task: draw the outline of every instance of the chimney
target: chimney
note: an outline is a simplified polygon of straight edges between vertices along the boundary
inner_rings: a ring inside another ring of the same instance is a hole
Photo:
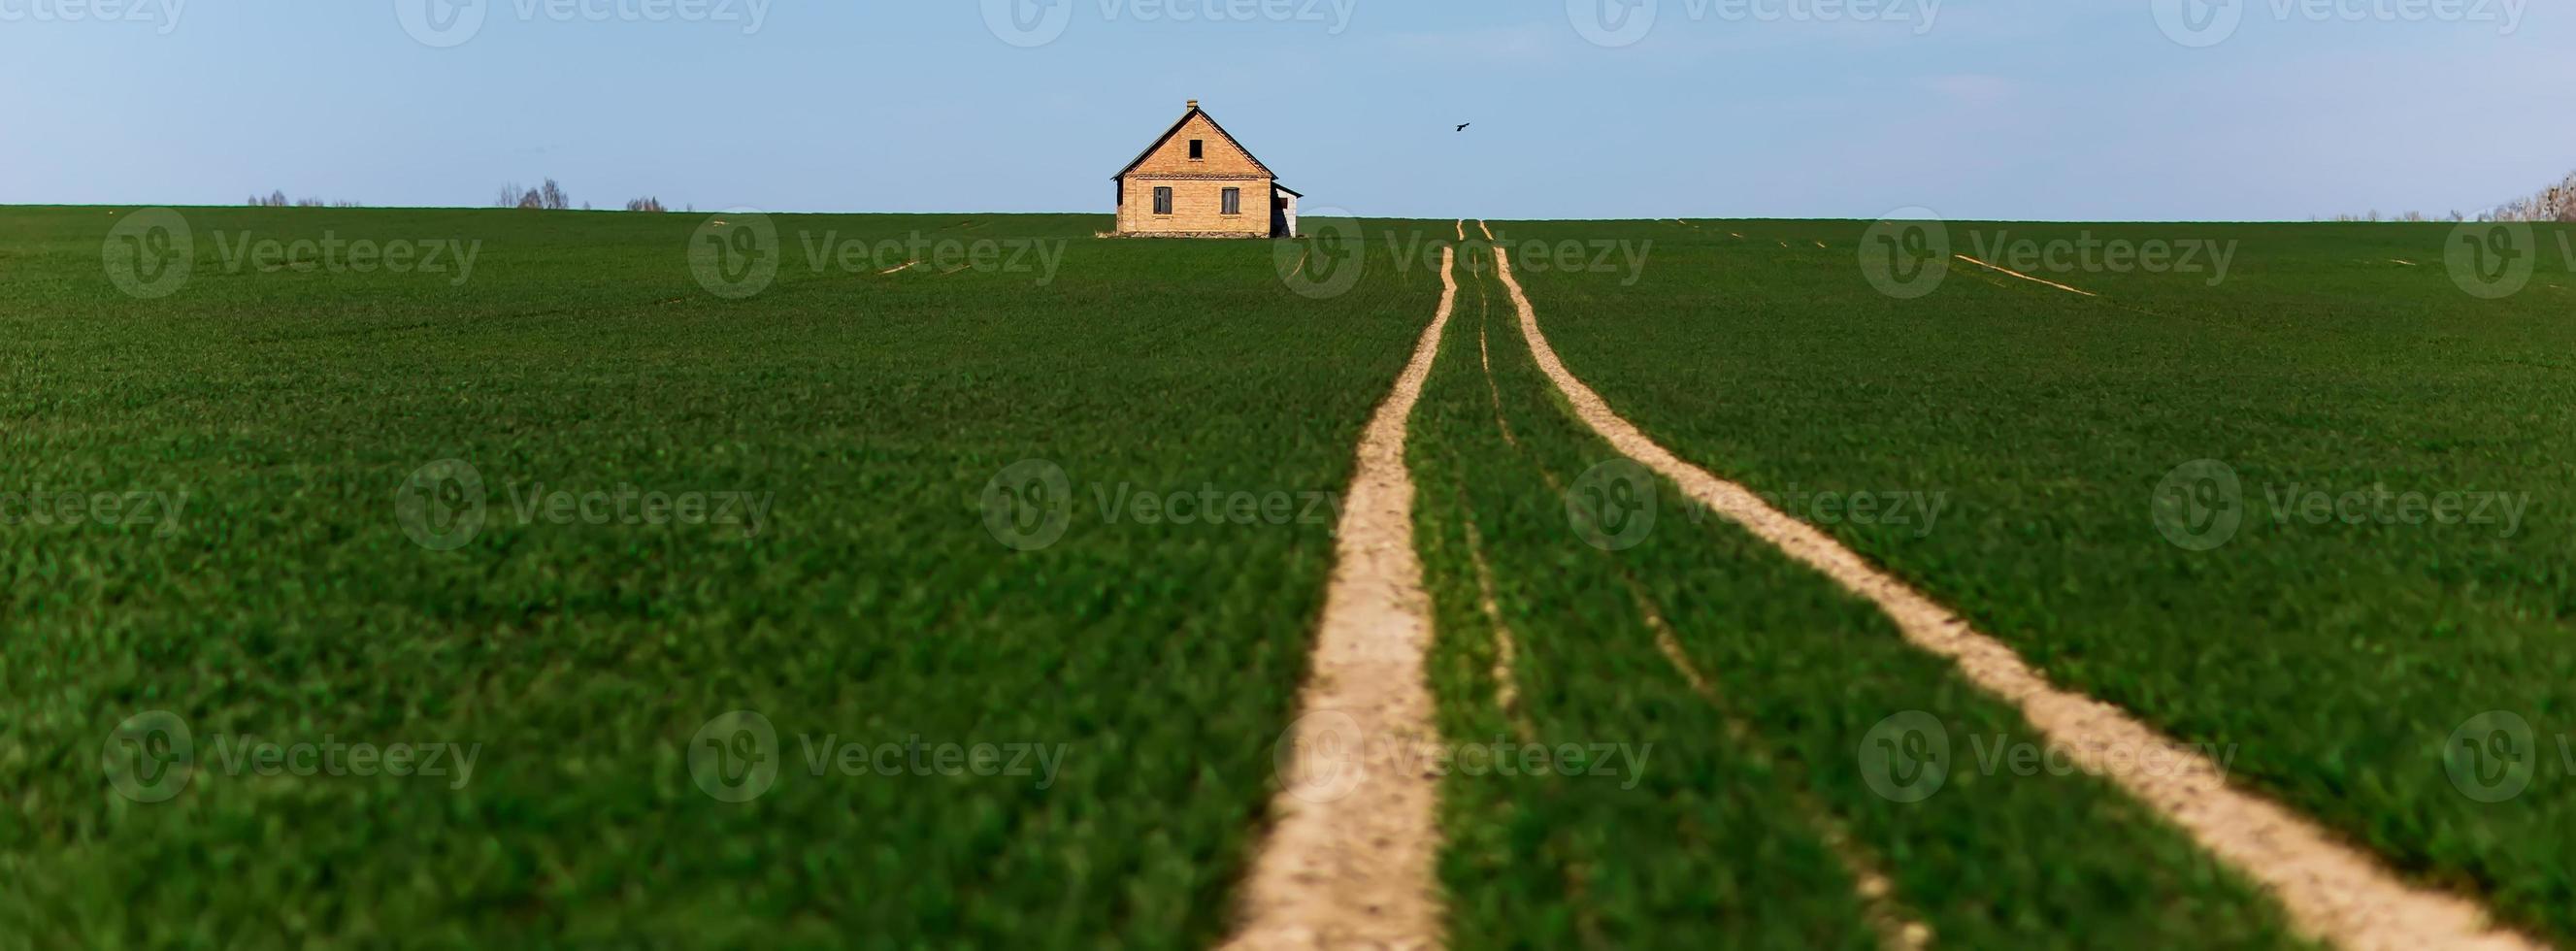
[[[1200,109],[1200,100],[1193,99],[1188,101],[1187,108],[1192,111],[1196,111]]]

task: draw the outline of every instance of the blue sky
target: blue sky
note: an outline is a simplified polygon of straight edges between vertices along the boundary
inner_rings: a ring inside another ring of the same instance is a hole
[[[382,205],[482,205],[502,183],[554,176],[578,199],[608,207],[645,193],[704,209],[1108,212],[1112,174],[1197,99],[1316,207],[1381,217],[1869,217],[1916,205],[1955,219],[2295,219],[2347,211],[2476,209],[2534,190],[2576,168],[2576,13],[2564,0],[2233,0],[2114,0],[587,0],[0,0],[0,203],[230,204],[269,190]]]

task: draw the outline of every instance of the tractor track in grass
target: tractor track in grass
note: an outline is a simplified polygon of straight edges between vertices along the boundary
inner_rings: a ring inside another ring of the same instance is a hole
[[[1798,819],[1816,833],[1852,881],[1882,951],[1920,951],[1931,943],[1932,932],[1896,895],[1879,857],[1851,837],[1848,823],[1813,794],[1792,784],[1789,796]],[[1728,739],[1749,758],[1796,775],[1804,769],[1775,756],[1751,724],[1688,658],[1676,634],[1642,582],[1623,566],[1616,571],[1654,637],[1658,650],[1692,691],[1717,711]],[[1512,664],[1517,649],[1497,602],[1492,576],[1481,554],[1481,536],[1470,517],[1465,525],[1470,557],[1480,585],[1481,609],[1495,630],[1497,658],[1494,672],[1499,704],[1525,737],[1531,732],[1518,707]],[[1487,341],[1488,301],[1480,268],[1471,268],[1479,289],[1478,353],[1499,433],[1506,444],[1522,454],[1553,493],[1561,497],[1567,492],[1563,478],[1522,445],[1505,412]]]
[[[1932,943],[1932,930],[1899,900],[1879,858],[1851,837],[1849,825],[1808,790],[1793,787],[1789,793],[1801,820],[1816,833],[1852,880],[1882,951],[1921,951]],[[1732,710],[1702,671],[1690,660],[1673,628],[1651,601],[1643,585],[1630,576],[1624,579],[1650,630],[1654,631],[1657,648],[1695,694],[1720,709],[1728,738],[1758,760],[1778,765],[1760,743],[1750,724]]]
[[[1959,260],[2006,275],[2088,297],[2100,297],[2096,293],[2037,277],[1987,262],[1964,254],[1953,255]],[[1824,247],[1823,243],[1818,243],[1818,247]]]
[[[1336,553],[1296,723],[1280,743],[1300,750],[1326,715],[1355,725],[1360,739],[1416,748],[1438,741],[1425,666],[1433,626],[1414,534],[1415,487],[1405,461],[1408,421],[1429,376],[1456,301],[1455,249],[1445,249],[1440,304],[1409,362],[1364,430],[1343,515],[1336,527]],[[1362,768],[1345,790],[1345,769],[1313,769],[1300,757],[1284,772],[1272,804],[1272,821],[1245,880],[1243,918],[1225,948],[1252,951],[1355,948],[1419,949],[1441,945],[1443,914],[1435,883],[1437,779],[1420,772]]]
[[[1481,532],[1470,519],[1464,525],[1468,554],[1475,574],[1479,592],[1478,607],[1493,630],[1495,654],[1490,673],[1495,683],[1494,704],[1513,725],[1516,734],[1525,742],[1533,739],[1536,733],[1520,707],[1516,671],[1518,652],[1516,636],[1500,608],[1494,576],[1485,555]]]
[[[1479,608],[1493,629],[1496,655],[1490,673],[1495,682],[1495,703],[1525,741],[1535,734],[1519,704],[1517,673],[1518,641],[1499,606],[1494,576],[1484,555],[1482,534],[1472,517],[1464,522],[1468,553],[1477,578],[1480,595]],[[1470,269],[1476,276],[1479,309],[1477,329],[1480,362],[1487,382],[1495,419],[1506,442],[1517,450],[1520,446],[1504,415],[1499,389],[1492,371],[1487,329],[1491,300],[1478,270]]]
[[[2441,948],[2538,949],[2545,946],[2498,925],[2472,900],[2404,882],[2376,859],[2274,801],[2229,786],[2215,765],[2195,753],[2187,768],[2168,772],[2143,768],[2137,756],[2117,757],[2114,750],[2185,749],[2122,709],[2055,686],[2011,649],[1820,531],[1780,511],[1747,489],[1682,460],[1610,409],[1603,399],[1564,367],[1538,326],[1535,309],[1511,271],[1507,251],[1497,248],[1497,271],[1514,302],[1534,358],[1583,420],[1624,454],[1679,486],[1687,496],[1881,608],[1913,646],[1950,660],[1974,685],[2015,705],[2030,724],[2086,771],[2109,778],[2223,861],[2265,886],[2301,931],[2342,948],[2394,951]]]

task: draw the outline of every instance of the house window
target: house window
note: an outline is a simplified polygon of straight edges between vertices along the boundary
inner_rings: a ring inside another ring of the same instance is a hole
[[[1241,188],[1224,188],[1222,194],[1222,214],[1229,216],[1241,215]]]
[[[1169,187],[1156,187],[1153,194],[1153,213],[1159,215],[1170,215],[1174,213],[1173,189]]]
[[[1194,160],[1201,160],[1205,159],[1204,140],[1194,139],[1189,141],[1189,159]]]

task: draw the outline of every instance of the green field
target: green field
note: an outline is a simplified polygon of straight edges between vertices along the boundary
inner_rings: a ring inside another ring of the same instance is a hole
[[[2179,739],[2236,749],[2232,779],[2272,793],[2420,878],[2477,896],[2541,937],[2576,941],[2576,783],[2560,740],[2576,722],[2576,578],[2576,326],[2559,229],[2542,228],[2537,275],[2519,295],[2489,302],[2466,295],[2442,266],[2450,225],[1950,225],[1956,250],[1973,255],[1973,231],[2073,241],[2082,234],[2238,243],[2230,275],[2072,270],[2034,275],[2098,294],[2091,298],[1961,265],[1930,296],[1904,301],[1876,292],[1856,267],[1862,224],[1696,221],[1637,226],[1625,234],[1658,238],[1656,263],[1632,287],[1588,273],[1529,277],[1565,360],[1622,412],[1683,455],[1758,490],[1793,500],[1827,492],[1945,492],[1951,508],[1936,528],[1809,518],[2010,643],[2061,683],[2134,711]],[[2198,460],[2219,460],[2239,475],[2242,524],[2222,546],[2197,552],[2167,541],[2154,520],[2157,486],[2172,470]],[[2521,500],[2521,520],[2458,523],[2316,520],[2290,500],[2296,492],[2495,493]],[[2504,753],[2528,787],[2492,803],[2483,782],[2453,780],[2460,729],[2489,710],[2513,713],[2532,728]],[[1595,238],[1590,225],[1513,226],[1511,239]]]
[[[752,216],[185,208],[187,276],[121,264],[158,249],[121,208],[0,209],[0,772],[0,946],[515,946],[1208,947],[1224,938],[1275,787],[1274,746],[1296,713],[1356,441],[1433,315],[1451,222],[1371,222],[1357,271],[1327,243],[1102,241],[1100,216],[768,216],[772,238],[743,238]],[[1958,263],[1926,297],[1883,294],[1861,268],[1869,222],[1495,222],[1568,367],[1676,454],[1765,494],[2007,642],[2061,686],[2116,704],[2178,739],[2226,751],[2229,776],[2546,941],[2576,944],[2576,779],[2558,739],[2576,727],[2575,277],[2546,229],[2530,286],[2498,301],[2465,295],[2444,265],[2449,225],[1948,225],[1955,251],[1987,257],[1983,238],[2180,240],[2229,246],[2228,272],[2033,268],[2092,297]],[[1953,947],[2303,947],[2273,900],[2111,783],[2077,772],[1982,767],[1984,750],[2044,744],[2015,709],[1904,642],[1877,609],[1617,461],[1540,375],[1474,223],[1458,250],[1458,302],[1406,446],[1432,618],[1437,729],[1455,747],[1617,750],[1543,775],[1451,774],[1441,782],[1439,885],[1453,947],[1871,947],[1904,922]],[[2512,522],[2314,521],[2290,488],[2495,500]],[[1898,802],[1869,764],[1883,722],[1936,722],[1954,748],[1945,784]],[[471,775],[264,769],[263,743],[442,749]],[[2232,533],[2157,518],[2169,474],[2206,459],[2237,476],[2238,490],[2183,500],[2243,515]],[[1633,537],[1568,513],[1639,492],[1655,513]],[[355,265],[355,243],[448,251],[449,269]],[[185,725],[184,786],[143,768],[172,758],[170,721]],[[1898,523],[1853,496],[1939,502]]]
[[[699,287],[684,254],[699,215],[191,210],[199,268],[179,294],[137,302],[101,274],[102,209],[0,214],[8,491],[188,493],[176,524],[14,524],[0,535],[0,575],[9,579],[0,670],[0,932],[84,945],[637,944],[650,935],[696,943],[1201,947],[1222,932],[1231,883],[1267,800],[1272,742],[1286,721],[1330,555],[1330,520],[1217,526],[1102,512],[1097,491],[1331,493],[1347,481],[1351,445],[1432,306],[1436,274],[1379,272],[1349,294],[1320,304],[1282,289],[1265,247],[1093,242],[1090,218],[778,218],[787,264],[765,294],[728,302]],[[810,271],[795,235],[806,229],[872,236],[973,235],[1074,240],[1060,273]],[[214,739],[482,744],[471,782],[226,774],[211,751]],[[216,232],[297,238],[481,240],[475,275],[223,271]],[[800,736],[815,742],[1012,744],[1059,751],[1055,776],[811,775]],[[774,496],[765,524],[563,524],[517,511],[537,485],[579,491],[739,492]],[[125,718],[156,709],[182,717],[206,761],[176,799],[147,805],[110,791],[100,749]],[[748,708],[772,720],[787,762],[770,791],[738,806],[700,792],[684,751],[710,717]],[[982,520],[986,485],[1019,460],[1053,461],[1075,488],[1061,541],[1029,553],[999,545]],[[396,499],[416,470],[447,458],[473,465],[489,494],[486,525],[461,548],[435,552],[407,537]]]
[[[1462,946],[1615,947],[1874,947],[1869,922],[1824,838],[1832,825],[1885,866],[1897,901],[1944,943],[1962,947],[2274,947],[2288,944],[2263,902],[2140,810],[2088,777],[1967,777],[1931,801],[1895,807],[1869,788],[1854,754],[1877,721],[1899,710],[1933,711],[1956,731],[2031,739],[2012,712],[1949,675],[1944,663],[1909,650],[1876,612],[1726,523],[1688,519],[1671,496],[1637,545],[1604,552],[1569,529],[1565,497],[1589,468],[1619,457],[1558,407],[1531,360],[1501,286],[1487,273],[1468,297],[1423,407],[1413,449],[1424,494],[1425,548],[1441,603],[1441,683],[1453,734],[1473,738],[1510,732],[1491,702],[1491,625],[1477,608],[1470,538],[1480,539],[1525,670],[1524,706],[1539,743],[1650,743],[1655,753],[1634,790],[1584,776],[1529,783],[1457,782],[1451,791],[1453,851],[1446,870]],[[1718,698],[1704,701],[1658,652],[1645,610],[1662,615]],[[1480,333],[1493,362],[1489,378],[1477,353]]]

